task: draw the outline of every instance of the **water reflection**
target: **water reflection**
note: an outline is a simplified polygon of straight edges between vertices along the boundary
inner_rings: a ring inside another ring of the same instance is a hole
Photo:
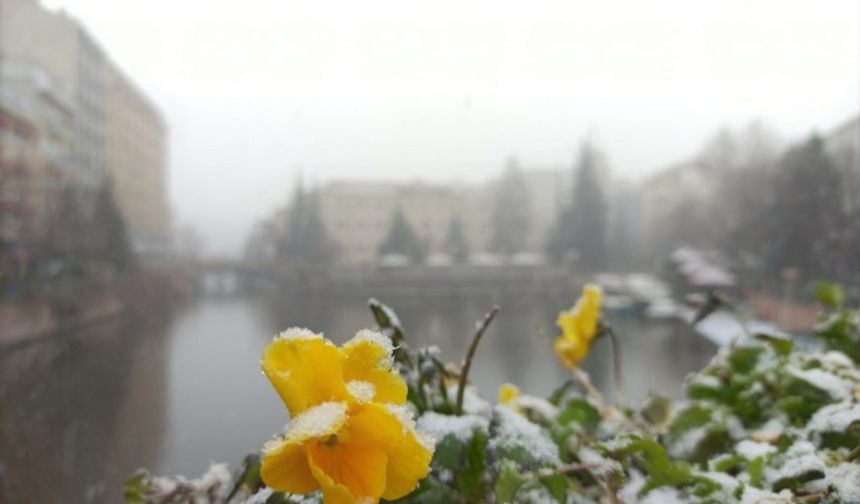
[[[340,343],[373,322],[364,296],[308,294],[282,297],[276,301],[250,298],[208,299],[145,323],[105,325],[65,335],[47,342],[0,355],[0,502],[115,502],[121,499],[122,482],[140,465],[159,473],[197,475],[213,460],[237,463],[285,423],[286,412],[257,367],[262,346],[278,331],[293,324],[312,327]],[[440,345],[445,360],[461,360],[476,322],[494,302],[504,308],[484,339],[473,368],[473,381],[491,398],[499,382],[512,381],[529,393],[546,394],[567,377],[549,350],[559,299],[484,296],[444,297],[397,296],[380,298],[397,310],[413,345]],[[614,323],[623,340],[625,385],[630,400],[639,401],[654,389],[679,397],[681,378],[704,363],[715,349],[677,323],[616,319]],[[612,385],[608,341],[599,341],[585,365],[598,387],[608,392]]]
[[[158,460],[164,449],[162,434],[165,430],[165,396],[168,382],[165,372],[165,338],[167,334],[162,324],[149,324],[136,328],[110,324],[91,329],[85,334],[67,335],[52,341],[5,354],[1,357],[2,383],[0,390],[0,494],[5,502],[86,502],[115,501],[121,490],[121,483],[138,464]]]

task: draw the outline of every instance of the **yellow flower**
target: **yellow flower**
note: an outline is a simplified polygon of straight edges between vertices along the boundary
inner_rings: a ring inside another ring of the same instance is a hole
[[[516,402],[520,395],[520,391],[517,386],[509,383],[503,383],[498,390],[498,403],[508,407],[518,412],[522,412],[522,408]]]
[[[568,368],[572,369],[577,367],[581,361],[587,354],[592,341],[596,334],[599,319],[602,296],[602,290],[598,285],[588,284],[583,288],[583,294],[572,309],[560,313],[556,323],[563,333],[554,341],[554,350],[563,365]]]
[[[407,386],[397,372],[392,369],[392,345],[389,339],[376,332],[367,330],[361,331],[341,348],[307,329],[292,328],[279,335],[265,349],[261,364],[263,371],[277,391],[293,417],[313,406],[331,401],[360,402],[374,401],[397,404],[404,404],[407,394]]]
[[[264,482],[275,490],[301,494],[322,490],[326,503],[377,502],[380,498],[395,499],[407,495],[428,472],[433,450],[431,442],[421,437],[415,430],[410,411],[404,405],[407,390],[404,381],[392,367],[392,346],[390,340],[372,331],[361,331],[341,348],[306,329],[290,329],[278,337],[264,350],[261,367],[289,409],[292,418],[286,436],[272,440],[264,446],[261,473]]]

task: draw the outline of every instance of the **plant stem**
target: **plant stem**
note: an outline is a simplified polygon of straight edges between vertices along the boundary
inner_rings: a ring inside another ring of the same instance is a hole
[[[846,461],[850,462],[856,460],[859,456],[860,458],[860,445],[859,445],[853,449],[848,453],[846,457]]]
[[[463,412],[463,404],[464,392],[467,381],[468,374],[478,345],[484,333],[488,327],[500,310],[499,305],[494,305],[491,309],[478,324],[476,331],[473,336],[460,374],[459,385],[457,394],[456,413],[461,416]]]
[[[578,367],[570,369],[574,377],[579,384],[585,391],[590,398],[596,403],[601,413],[605,415],[609,409],[599,391],[592,384],[588,375]]]
[[[607,327],[605,331],[608,335],[611,341],[612,347],[613,369],[613,377],[616,400],[619,408],[624,412],[627,408],[626,397],[624,391],[622,376],[621,351],[620,343],[615,332],[611,328]]]

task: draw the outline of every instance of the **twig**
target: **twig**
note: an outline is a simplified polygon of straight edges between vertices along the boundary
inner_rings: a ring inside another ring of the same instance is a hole
[[[494,305],[488,313],[484,316],[483,320],[479,323],[471,341],[462,369],[460,376],[457,396],[456,411],[458,415],[462,415],[463,411],[463,405],[464,391],[466,384],[469,371],[478,345],[484,333],[488,327],[500,310],[499,305]]]

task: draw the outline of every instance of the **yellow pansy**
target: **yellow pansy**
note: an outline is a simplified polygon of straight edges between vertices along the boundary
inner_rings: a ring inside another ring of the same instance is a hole
[[[266,348],[263,354],[261,365],[263,371],[279,394],[293,417],[313,406],[332,401],[360,402],[377,401],[402,405],[406,401],[407,387],[404,381],[392,367],[392,345],[389,339],[378,333],[367,330],[361,331],[341,348],[308,329],[290,328],[274,339]]]
[[[327,503],[377,502],[380,498],[394,499],[407,495],[428,472],[432,453],[432,443],[422,439],[416,431],[409,410],[402,406],[406,399],[407,389],[405,382],[392,367],[392,346],[390,340],[372,331],[362,331],[340,348],[307,329],[291,329],[278,336],[265,349],[260,365],[285,403],[292,418],[287,434],[266,444],[261,468],[263,481],[271,488],[289,493],[306,493],[321,490]]]
[[[516,402],[520,395],[520,391],[517,386],[509,383],[504,383],[499,387],[497,395],[498,399],[498,403],[508,407],[518,412],[522,412],[522,408]]]
[[[263,481],[270,487],[280,491],[301,494],[322,490],[325,502],[329,504],[347,504],[357,502],[377,502],[380,498],[391,500],[405,496],[428,474],[432,453],[431,443],[418,436],[414,429],[411,419],[402,407],[372,403],[351,407],[343,402],[328,402],[311,408],[294,418],[285,438],[271,441],[265,446],[261,470]]]
[[[599,319],[602,296],[602,290],[598,285],[589,284],[584,287],[582,295],[572,309],[560,313],[557,320],[557,325],[561,330],[561,335],[554,341],[554,351],[564,366],[568,368],[576,368],[587,354],[592,341],[596,334]]]

